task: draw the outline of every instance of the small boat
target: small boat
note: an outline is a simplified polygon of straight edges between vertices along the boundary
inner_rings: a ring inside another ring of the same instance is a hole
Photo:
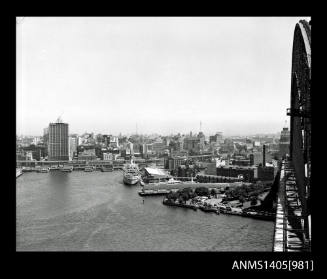
[[[30,167],[23,167],[22,170],[22,172],[30,172],[34,171],[34,168]]]
[[[93,166],[86,166],[84,169],[85,172],[93,172],[95,169],[95,167]]]
[[[38,169],[37,172],[40,173],[47,173],[51,170],[50,169],[49,167],[45,167]]]
[[[60,171],[65,172],[72,172],[73,170],[73,166],[64,166],[60,168]]]
[[[104,166],[101,168],[101,172],[112,172],[113,170],[113,166]]]
[[[51,171],[54,170],[58,170],[61,169],[57,166],[52,166],[48,169]]]

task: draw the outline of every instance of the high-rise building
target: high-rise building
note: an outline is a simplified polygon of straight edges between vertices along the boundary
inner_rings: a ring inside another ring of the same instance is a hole
[[[222,132],[216,132],[216,134],[212,136],[209,137],[209,142],[212,143],[218,144],[223,143],[223,137]]]
[[[76,136],[73,136],[69,137],[69,160],[73,160],[74,156],[77,152],[77,138]]]
[[[48,148],[49,135],[48,128],[49,127],[43,129],[43,142],[47,150]]]
[[[68,125],[67,123],[63,123],[59,118],[56,123],[50,123],[49,125],[48,132],[49,136],[48,147],[48,160],[51,161],[59,160],[68,161],[69,159],[69,144]]]
[[[286,155],[286,154],[290,154],[289,145],[290,147],[290,132],[287,127],[284,127],[282,131],[281,132],[279,144],[279,153],[280,157],[282,157]]]

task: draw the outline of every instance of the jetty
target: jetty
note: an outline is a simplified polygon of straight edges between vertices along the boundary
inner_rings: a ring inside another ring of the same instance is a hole
[[[17,178],[23,174],[21,173],[23,173],[21,169],[17,168],[16,169],[16,178]]]
[[[192,209],[196,211],[198,208],[198,206],[190,204],[184,204],[182,203],[169,201],[168,199],[164,199],[162,203],[165,205],[172,206],[187,208],[188,208]]]

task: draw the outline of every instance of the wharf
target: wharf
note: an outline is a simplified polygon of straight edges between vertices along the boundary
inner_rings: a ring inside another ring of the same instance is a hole
[[[179,207],[188,208],[192,209],[196,211],[198,207],[199,206],[187,204],[174,203],[176,202],[170,202],[166,199],[164,199],[163,202],[164,205],[173,206]]]
[[[275,219],[275,214],[266,212],[244,211],[239,212],[227,210],[222,208],[215,208],[203,206],[196,205],[171,202],[164,198],[163,203],[165,205],[180,207],[189,208],[195,210],[199,209],[205,212],[211,212],[215,213],[219,215],[220,213],[228,215],[234,215],[242,217],[246,217],[250,218],[263,220],[268,221],[274,221]]]
[[[21,173],[23,173],[21,169],[16,169],[16,178],[17,178],[23,174]]]
[[[141,196],[145,196],[160,195],[165,195],[169,193],[169,192],[170,191],[162,189],[164,190],[142,190],[138,191],[138,194]]]
[[[218,189],[227,188],[225,187],[235,188],[239,187],[243,184],[247,184],[245,183],[240,182],[228,183],[210,183],[186,182],[182,182],[180,183],[171,183],[173,184],[166,183],[162,183],[156,184],[158,183],[150,184],[145,184],[144,187],[145,190],[155,190],[162,189],[160,190],[166,189],[164,190],[172,191],[181,189],[186,188],[190,188],[194,189],[198,187],[205,187],[210,189],[214,188]]]

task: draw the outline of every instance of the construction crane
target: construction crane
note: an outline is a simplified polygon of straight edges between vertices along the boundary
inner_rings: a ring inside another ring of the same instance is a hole
[[[60,117],[59,115],[56,121],[58,123],[62,123],[62,118],[61,118],[63,114],[63,111],[60,115]]]

